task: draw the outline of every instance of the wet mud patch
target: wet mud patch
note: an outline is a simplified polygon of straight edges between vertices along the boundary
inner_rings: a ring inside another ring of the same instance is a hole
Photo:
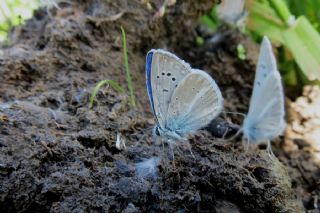
[[[257,54],[257,47],[246,37],[236,32],[228,33],[214,50],[194,46],[198,18],[213,6],[214,1],[180,1],[169,7],[162,18],[155,19],[154,15],[163,1],[150,1],[151,8],[141,1],[106,1],[86,0],[61,4],[61,9],[39,10],[27,25],[11,30],[11,46],[3,46],[0,58],[0,150],[0,208],[2,212],[86,212],[90,211],[101,212],[223,212],[302,212],[301,202],[294,194],[301,182],[290,179],[290,163],[281,158],[283,152],[277,151],[282,140],[274,147],[280,160],[286,164],[286,169],[277,159],[271,160],[265,151],[244,152],[240,142],[228,142],[219,140],[202,130],[190,139],[195,160],[188,150],[175,149],[175,160],[171,160],[171,154],[155,143],[150,129],[154,124],[146,93],[144,66],[146,52],[151,48],[167,48],[188,61],[195,67],[208,71],[216,80],[222,91],[227,111],[246,112],[251,92]],[[125,27],[127,34],[129,60],[138,107],[131,107],[127,93],[118,93],[110,87],[104,87],[98,93],[94,107],[90,110],[88,100],[93,88],[100,80],[111,79],[126,87],[126,79],[123,65],[120,26]],[[154,177],[143,178],[137,174],[136,163],[153,156],[161,158]],[[237,58],[235,48],[240,41],[249,53],[246,60],[242,61]],[[116,143],[119,138],[126,145],[119,148]]]

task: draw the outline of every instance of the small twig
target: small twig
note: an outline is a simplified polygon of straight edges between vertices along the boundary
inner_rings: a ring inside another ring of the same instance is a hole
[[[311,184],[308,178],[305,173],[304,168],[302,168],[300,161],[296,160],[297,165],[299,172],[300,170],[301,175],[304,180],[305,181],[309,184],[307,185],[311,185]]]
[[[51,150],[44,141],[40,141],[40,143],[47,151],[52,158],[53,154]]]

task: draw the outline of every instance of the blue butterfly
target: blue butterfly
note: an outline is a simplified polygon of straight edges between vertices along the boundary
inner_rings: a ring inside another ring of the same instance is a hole
[[[272,51],[272,47],[268,38],[264,36],[261,46],[257,68],[252,96],[250,102],[249,111],[244,120],[243,129],[244,136],[250,144],[255,144],[263,142],[268,142],[268,150],[272,154],[270,143],[270,141],[283,133],[286,125],[284,118],[285,113],[284,108],[284,97],[282,84],[280,75],[276,65],[276,61]]]
[[[164,50],[159,49],[148,51],[146,59],[146,78],[147,90],[152,110],[156,120],[156,125],[154,129],[154,133],[170,142],[186,140],[187,135],[205,126],[219,114],[223,108],[223,99],[220,91],[214,80],[206,72],[196,69],[192,69],[189,64],[180,59],[176,56]]]

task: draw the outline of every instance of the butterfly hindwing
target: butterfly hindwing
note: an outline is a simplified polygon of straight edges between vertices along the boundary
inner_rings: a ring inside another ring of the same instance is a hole
[[[184,79],[183,78],[174,92],[171,99],[168,110],[168,118],[166,122],[166,128],[175,131],[180,134],[183,135],[196,130],[206,125],[218,115],[222,111],[223,105],[223,99],[220,91],[214,80],[206,73],[200,70],[193,70],[193,72],[189,73]]]

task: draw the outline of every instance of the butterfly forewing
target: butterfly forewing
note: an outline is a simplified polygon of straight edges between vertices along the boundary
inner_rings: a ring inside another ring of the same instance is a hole
[[[276,62],[276,60],[272,51],[272,47],[270,42],[268,38],[264,37],[261,45],[258,62],[257,65],[255,78],[254,85],[258,90],[265,78],[270,74],[274,72],[278,72]]]
[[[157,119],[158,124],[163,130],[167,118],[167,114],[168,108],[173,92],[178,86],[180,82],[187,74],[191,72],[191,69],[189,65],[174,55],[170,53],[163,50],[151,50],[147,56],[147,63],[146,67],[147,73],[147,83],[148,93],[153,110],[154,113]]]
[[[221,93],[218,87],[214,81],[209,75],[202,71],[198,70],[193,70],[193,72],[187,75],[180,83],[176,89],[173,94],[169,105],[168,114],[168,119],[166,122],[166,128],[176,132],[183,135],[196,130],[206,125],[218,115],[221,111],[223,107],[223,101]]]

